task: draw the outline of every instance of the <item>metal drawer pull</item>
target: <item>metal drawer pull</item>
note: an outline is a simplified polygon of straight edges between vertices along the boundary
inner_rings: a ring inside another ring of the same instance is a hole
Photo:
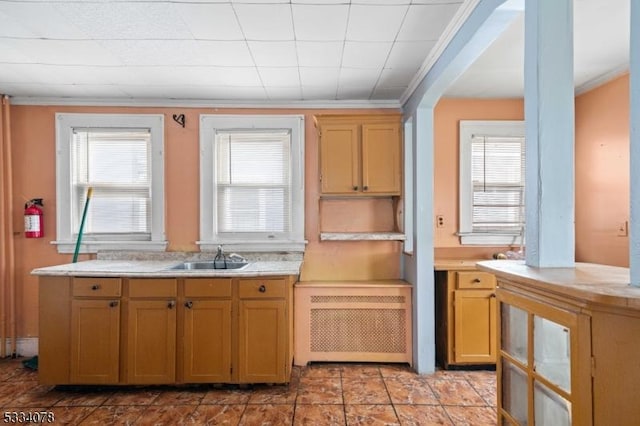
[[[173,301],[169,301],[167,306],[168,306],[169,309],[173,309],[175,307],[176,303],[176,302],[172,300]]]
[[[102,287],[98,284],[94,284],[93,286],[92,284],[91,290],[98,290]]]
[[[482,281],[478,278],[476,278],[472,280],[472,283],[479,283]]]
[[[260,291],[258,292],[264,293],[266,292],[266,288],[265,285],[261,285],[258,290]]]
[[[110,307],[117,307],[119,303],[117,302],[119,301],[111,301],[109,304]]]
[[[189,309],[191,309],[193,307],[193,303],[192,301],[189,301],[185,302],[184,306]]]
[[[353,186],[353,190],[356,191],[358,190],[358,186]]]

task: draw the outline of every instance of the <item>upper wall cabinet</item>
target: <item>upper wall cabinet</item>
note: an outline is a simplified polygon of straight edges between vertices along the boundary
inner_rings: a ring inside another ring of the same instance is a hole
[[[385,114],[383,115],[321,115],[316,117],[320,143],[320,171],[321,191],[322,195],[385,196],[401,195],[401,118],[399,114]]]

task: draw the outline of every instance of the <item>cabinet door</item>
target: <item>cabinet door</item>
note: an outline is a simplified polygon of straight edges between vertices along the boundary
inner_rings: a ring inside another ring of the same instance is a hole
[[[239,382],[244,383],[256,382],[269,383],[283,383],[286,379],[285,374],[287,331],[285,300],[242,300],[238,303],[240,307],[239,324]]]
[[[118,300],[101,299],[97,300],[82,300],[72,299],[71,320],[71,369],[70,382],[78,384],[114,384],[119,382],[119,355],[120,349],[119,338],[120,316],[120,305]]]
[[[127,383],[134,384],[152,384],[173,383],[175,380],[176,304],[174,300],[130,300],[128,305],[127,342]]]
[[[231,300],[186,300],[184,310],[184,340],[183,373],[184,381],[188,383],[219,382],[229,382],[231,378]]]
[[[496,304],[495,293],[490,290],[457,290],[454,294],[454,359],[456,363],[496,363]]]
[[[358,192],[361,188],[359,183],[360,169],[358,124],[327,124],[321,126],[320,146],[321,192],[325,194],[350,194]]]
[[[362,157],[363,193],[399,195],[401,190],[400,130],[399,123],[379,123],[375,124],[362,124]]]

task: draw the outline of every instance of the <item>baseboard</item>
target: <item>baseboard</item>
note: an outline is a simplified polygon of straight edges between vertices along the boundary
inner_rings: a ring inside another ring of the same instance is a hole
[[[17,338],[16,343],[16,354],[14,355],[25,357],[30,357],[34,356],[38,354],[38,337],[32,337],[30,338]],[[5,349],[6,347],[6,356],[11,356],[13,355],[11,347],[11,339],[7,339]]]

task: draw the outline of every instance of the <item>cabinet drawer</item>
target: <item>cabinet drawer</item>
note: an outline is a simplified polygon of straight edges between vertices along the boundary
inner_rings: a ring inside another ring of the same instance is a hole
[[[185,297],[223,297],[230,298],[232,294],[231,279],[229,278],[221,278],[203,279],[196,278],[194,279],[185,279],[184,286],[184,293]]]
[[[119,297],[121,294],[121,278],[73,278],[72,291],[72,295],[76,297]]]
[[[135,298],[164,297],[177,297],[177,281],[174,279],[129,279],[129,297]]]
[[[456,272],[456,288],[461,289],[494,289],[496,286],[496,280],[494,275],[489,273],[476,271],[468,271],[464,272]]]
[[[239,296],[242,299],[257,298],[284,298],[286,294],[286,285],[284,279],[244,279],[239,281]]]

